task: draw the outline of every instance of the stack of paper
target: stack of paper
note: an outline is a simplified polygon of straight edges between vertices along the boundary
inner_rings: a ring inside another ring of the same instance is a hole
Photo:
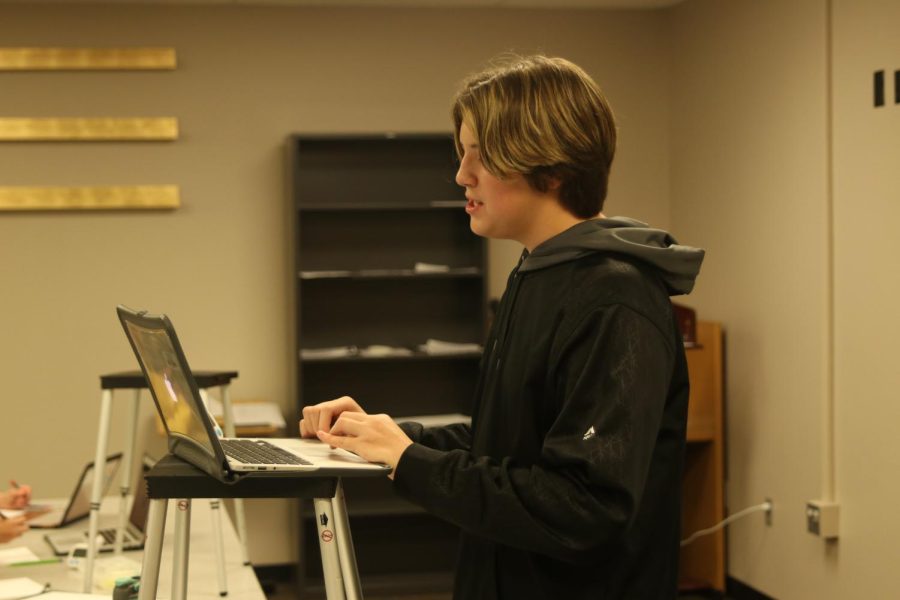
[[[482,345],[475,343],[457,343],[444,341],[433,339],[428,339],[425,344],[420,345],[419,348],[423,353],[434,355],[457,354],[477,353],[483,350]]]
[[[300,355],[302,359],[318,359],[341,358],[358,355],[358,348],[355,346],[337,346],[339,347],[319,348],[301,348]]]
[[[423,274],[428,273],[448,273],[450,269],[449,265],[437,264],[433,264],[421,262],[416,262],[413,269],[415,273]]]
[[[371,345],[360,349],[359,350],[359,355],[363,357],[370,358],[387,357],[408,356],[412,355],[412,351],[408,348],[384,345]]]

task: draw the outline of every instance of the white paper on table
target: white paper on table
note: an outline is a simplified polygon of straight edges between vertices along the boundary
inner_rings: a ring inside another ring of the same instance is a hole
[[[46,587],[27,577],[18,578],[4,579],[0,580],[0,600],[14,600],[40,594]]]
[[[67,592],[52,591],[38,596],[39,600],[109,600],[110,596],[108,595]]]
[[[40,560],[36,554],[27,547],[21,546],[23,547],[16,547],[0,549],[0,566],[6,566],[14,563],[35,561]]]

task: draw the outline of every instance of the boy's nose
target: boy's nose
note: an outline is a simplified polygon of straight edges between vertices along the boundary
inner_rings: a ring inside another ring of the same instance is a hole
[[[460,166],[456,174],[455,180],[458,185],[465,188],[472,187],[476,181],[467,167],[466,166],[464,161]]]

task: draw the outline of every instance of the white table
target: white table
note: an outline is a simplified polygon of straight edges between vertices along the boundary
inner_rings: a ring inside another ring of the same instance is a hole
[[[217,579],[216,557],[210,507],[205,501],[193,504],[190,545],[191,555],[191,567],[188,578],[188,597],[192,600],[221,600]],[[228,574],[228,599],[266,600],[252,566],[243,564],[242,546],[227,514],[222,520],[222,530],[225,552],[225,564]],[[10,567],[0,567],[0,578],[29,577],[40,583],[50,583],[53,590],[76,592],[83,592],[84,573],[80,571],[70,569],[63,563]],[[55,557],[44,539],[45,533],[58,530],[34,529],[2,547],[27,546],[41,559]],[[100,511],[100,524],[102,528],[115,527],[117,523],[118,508],[112,497],[107,497]],[[174,519],[167,521],[162,554],[162,565],[172,565],[174,539]],[[159,598],[168,598],[167,594],[171,587],[171,568],[162,568],[159,574]],[[136,575],[140,570],[143,551],[127,551],[122,554],[137,564]],[[100,582],[95,575],[93,593],[103,593],[111,598],[112,592],[99,586]],[[69,529],[88,531],[88,521],[84,520],[69,526]],[[97,562],[102,562],[110,553],[103,553]]]

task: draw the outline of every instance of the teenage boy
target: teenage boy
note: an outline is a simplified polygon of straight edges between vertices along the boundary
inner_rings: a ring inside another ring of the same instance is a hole
[[[612,113],[599,88],[583,70],[564,59],[533,56],[470,77],[455,98],[452,111],[460,163],[456,181],[465,188],[471,228],[478,235],[519,241],[526,249],[509,279],[487,342],[473,404],[471,424],[428,429],[414,423],[399,427],[386,415],[369,415],[348,396],[304,408],[299,433],[392,466],[395,492],[462,529],[454,593],[456,599],[655,599],[676,597],[680,523],[680,489],[686,431],[688,377],[682,342],[668,296],[691,291],[704,251],[680,245],[667,233],[628,219],[604,217],[602,211],[617,136]]]

